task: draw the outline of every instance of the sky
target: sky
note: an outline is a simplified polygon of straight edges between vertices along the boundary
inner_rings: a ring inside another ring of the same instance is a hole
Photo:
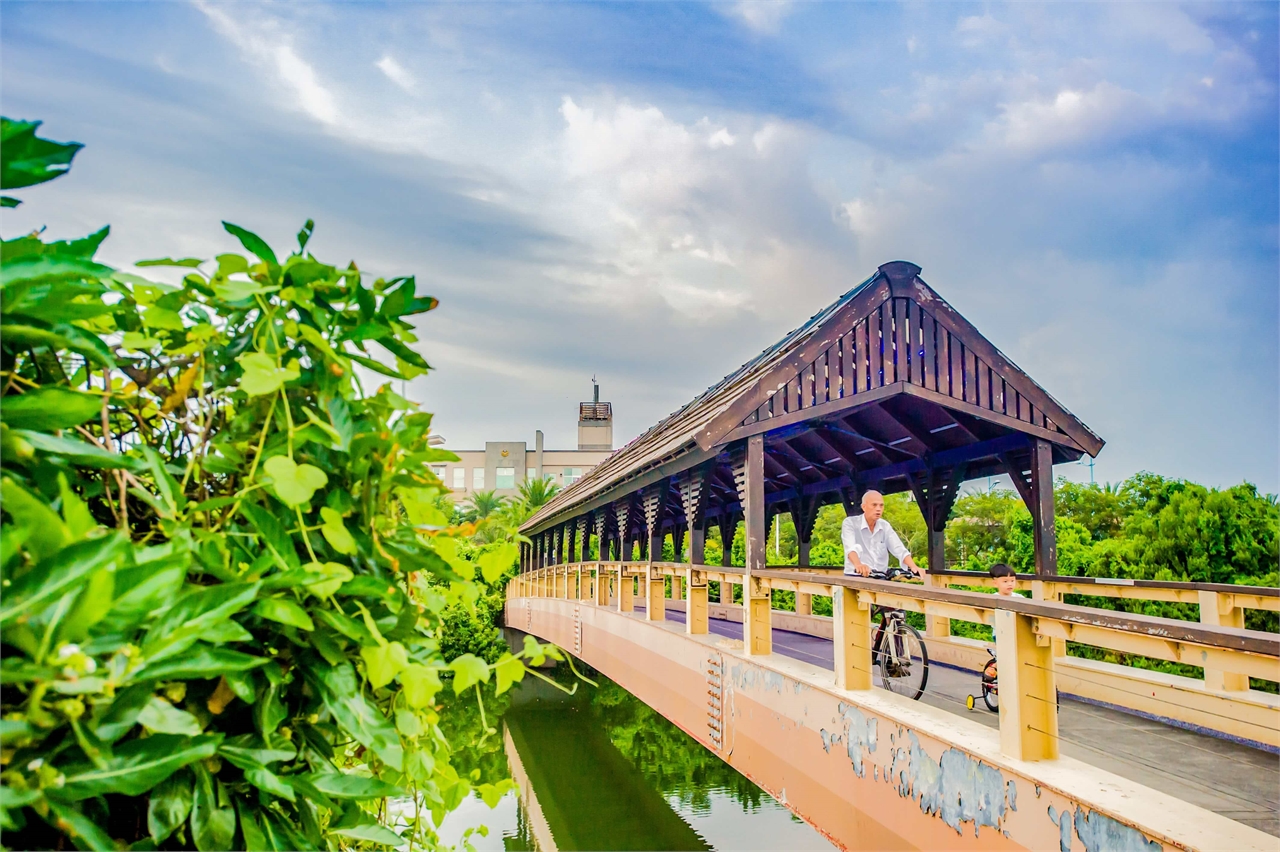
[[[310,248],[320,259],[387,276],[411,274],[442,305],[419,320],[420,350],[435,369],[407,387],[454,449],[545,435],[549,449],[576,446],[576,403],[590,398],[592,375],[614,407],[616,447],[670,413],[892,259],[917,262],[925,280],[1024,370],[1107,441],[1092,475],[1114,482],[1143,469],[1223,487],[1246,480],[1280,492],[1280,115],[1277,4],[1016,3],[514,3],[4,2],[0,10],[0,107],[9,117],[44,120],[44,136],[85,143],[69,176],[24,193],[24,206],[0,214],[6,238],[42,225],[56,239],[113,227],[99,257],[120,267],[150,256],[211,256],[239,248],[219,224],[224,218],[258,232],[282,252],[308,217],[317,222]],[[1066,464],[1058,473],[1088,482],[1088,468]]]

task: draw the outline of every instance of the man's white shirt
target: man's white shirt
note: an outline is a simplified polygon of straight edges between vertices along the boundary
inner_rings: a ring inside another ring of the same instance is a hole
[[[851,551],[856,552],[860,560],[871,568],[873,572],[885,572],[888,568],[888,558],[891,553],[902,563],[910,554],[900,537],[884,517],[877,521],[874,533],[869,527],[864,515],[845,517],[841,529],[841,539],[845,556],[844,567],[844,574],[855,574],[854,565],[847,555]]]

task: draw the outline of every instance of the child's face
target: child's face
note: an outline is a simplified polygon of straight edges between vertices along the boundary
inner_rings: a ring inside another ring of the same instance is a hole
[[[995,578],[995,585],[998,594],[1005,596],[1011,596],[1015,590],[1016,584],[1016,577],[1012,575],[1003,575]]]

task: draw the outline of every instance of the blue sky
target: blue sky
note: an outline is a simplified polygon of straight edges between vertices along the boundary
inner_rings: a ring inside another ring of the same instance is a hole
[[[858,3],[585,4],[207,3],[4,3],[0,32],[3,113],[44,121],[47,136],[87,143],[70,176],[26,194],[27,204],[0,219],[5,236],[43,225],[60,238],[112,224],[104,256],[116,265],[167,253],[207,256],[233,247],[218,221],[234,220],[284,247],[306,217],[316,219],[316,254],[381,274],[413,274],[443,305],[421,323],[421,350],[438,370],[410,385],[454,448],[546,433],[550,447],[574,445],[576,408],[595,373],[615,407],[619,443],[641,432],[892,258],[920,263],[924,278],[1014,360],[1108,441],[1095,474],[1112,481],[1143,469],[1224,486],[1244,479],[1280,491],[1280,259],[1280,131],[1277,5]]]

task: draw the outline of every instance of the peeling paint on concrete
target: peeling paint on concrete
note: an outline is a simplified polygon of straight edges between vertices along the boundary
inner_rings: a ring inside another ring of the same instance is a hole
[[[923,813],[938,815],[946,825],[961,833],[965,823],[973,823],[976,837],[983,825],[1001,831],[1001,823],[1007,814],[1016,808],[1016,787],[1012,781],[1006,781],[1000,771],[975,759],[955,748],[946,749],[939,761],[934,761],[921,746],[915,732],[908,732],[909,746],[895,748],[889,774],[896,784],[900,796],[917,800]]]
[[[831,744],[839,743],[844,737],[840,734],[833,734],[824,728],[820,730],[820,735],[822,739],[824,751],[830,753]]]
[[[837,707],[844,724],[843,738],[846,744],[846,751],[855,773],[860,778],[865,777],[865,765],[863,749],[870,753],[876,752],[877,743],[877,719],[873,717],[869,718],[859,709],[840,701]]]
[[[1141,832],[1102,813],[1094,811],[1086,815],[1082,807],[1075,812],[1074,825],[1076,833],[1088,852],[1161,852],[1163,847],[1160,843],[1147,839]]]
[[[1052,823],[1059,827],[1059,846],[1060,852],[1071,852],[1072,840],[1072,813],[1069,809],[1059,814],[1053,805],[1049,805],[1047,813]]]
[[[1048,817],[1059,829],[1059,852],[1071,852],[1073,830],[1088,852],[1162,852],[1163,847],[1159,842],[1147,839],[1140,831],[1097,811],[1086,813],[1084,808],[1059,812],[1051,804],[1048,808]]]
[[[776,672],[758,669],[753,666],[739,664],[732,667],[731,672],[731,677],[736,687],[745,690],[754,689],[758,686],[766,690],[782,695],[787,678]]]

